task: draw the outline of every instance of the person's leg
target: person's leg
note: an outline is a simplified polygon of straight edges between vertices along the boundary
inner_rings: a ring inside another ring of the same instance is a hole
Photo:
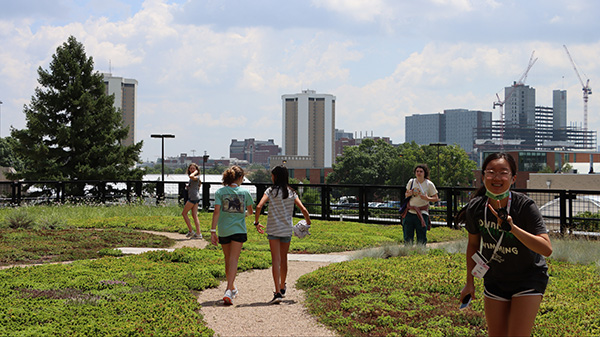
[[[182,213],[182,215],[187,226],[188,227],[188,231],[191,232],[193,231],[188,214],[189,210],[193,208],[191,207],[195,205],[189,201],[185,203]]]
[[[538,310],[542,300],[542,295],[532,295],[528,296],[512,297],[510,312],[508,318],[508,336],[530,336]]]
[[[200,223],[198,217],[198,204],[194,204],[192,208],[192,217],[194,221],[196,229],[196,233],[199,234],[201,233],[200,228]]]
[[[511,302],[507,301],[501,301],[492,299],[488,297],[484,297],[484,307],[486,320],[488,328],[488,334],[490,337],[497,336],[506,336],[508,331],[508,319],[511,307]]]
[[[280,243],[280,239],[269,239],[269,242],[272,260],[272,272],[274,283],[275,288],[275,292],[279,292],[281,288],[279,283],[281,278],[281,264]]]
[[[227,289],[231,290],[235,289],[234,281],[237,273],[238,263],[243,244],[242,242],[233,241],[229,244],[229,251],[227,259],[229,263],[226,263],[226,267]]]
[[[280,260],[281,264],[280,271],[281,278],[280,279],[280,284],[278,290],[278,291],[284,288],[286,284],[286,281],[288,269],[288,255],[290,244],[292,242],[281,242],[280,245],[280,256],[281,256]]]
[[[412,245],[414,238],[414,233],[415,229],[414,224],[413,217],[417,217],[411,213],[408,212],[403,220],[403,224],[404,242],[407,245]]]
[[[420,219],[415,227],[416,234],[417,240],[417,244],[420,244],[425,245],[427,242],[427,225],[429,222],[429,217],[424,214],[422,215],[426,225],[426,227],[423,227],[420,221]]]
[[[222,249],[224,256],[225,266],[226,280],[229,280],[229,269],[231,250],[231,243],[226,243],[228,244],[221,244]],[[230,287],[226,288],[229,289],[229,288]]]

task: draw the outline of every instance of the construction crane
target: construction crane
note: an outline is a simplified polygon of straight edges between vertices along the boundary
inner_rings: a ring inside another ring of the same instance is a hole
[[[581,77],[573,59],[566,46],[567,45],[563,45],[564,48],[576,73],[577,76],[582,86],[584,107],[583,105],[584,114],[583,119],[584,117],[584,131],[588,131],[588,97],[593,93],[589,85],[590,78],[586,79],[585,85]]]
[[[517,86],[523,86],[528,74],[528,73],[535,63],[538,58],[534,59],[534,55],[535,51],[533,50],[529,60],[528,65],[526,69],[518,81],[514,82],[510,91],[505,95],[504,100],[501,100],[498,93],[496,93],[497,101],[493,102],[493,109],[495,109],[498,105],[500,110],[501,132],[500,139],[501,143],[501,147],[503,150],[504,133],[505,117],[503,107],[506,101],[511,97]]]

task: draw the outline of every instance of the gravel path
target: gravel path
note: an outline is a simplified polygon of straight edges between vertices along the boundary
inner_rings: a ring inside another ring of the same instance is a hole
[[[273,296],[273,284],[271,268],[264,270],[254,270],[238,273],[235,284],[239,291],[239,295],[235,298],[232,306],[225,306],[222,299],[226,288],[226,281],[222,282],[218,288],[211,288],[198,293],[198,301],[202,306],[202,312],[208,327],[214,330],[217,336],[337,336],[337,334],[319,323],[316,318],[308,314],[304,306],[304,291],[295,288],[296,281],[300,276],[311,272],[330,263],[319,261],[288,261],[287,291],[286,298],[279,304],[272,305],[267,303]],[[203,248],[210,243],[206,239],[198,240],[187,239],[183,234],[146,231],[153,234],[166,236],[175,240],[176,244],[170,248],[194,247]]]

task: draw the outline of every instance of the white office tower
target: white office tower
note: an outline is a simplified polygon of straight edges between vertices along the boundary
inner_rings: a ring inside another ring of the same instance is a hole
[[[138,83],[136,79],[127,79],[120,77],[115,77],[108,73],[103,74],[103,75],[108,95],[115,94],[114,107],[121,112],[124,124],[129,128],[128,136],[123,140],[122,145],[129,146],[135,144],[136,140],[135,134],[137,89]]]
[[[334,160],[335,112],[335,96],[328,94],[318,94],[313,90],[302,90],[300,94],[282,95],[283,113],[282,125],[283,137],[282,151],[285,156],[307,156],[312,158],[312,168],[328,168],[332,167]]]

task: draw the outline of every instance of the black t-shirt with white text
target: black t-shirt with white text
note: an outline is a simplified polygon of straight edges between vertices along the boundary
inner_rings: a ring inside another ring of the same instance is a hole
[[[533,278],[547,279],[547,272],[548,268],[544,257],[528,248],[511,233],[502,231],[498,224],[498,219],[486,206],[489,197],[480,196],[472,199],[467,206],[466,219],[466,229],[470,234],[481,234],[483,256],[488,259],[490,268],[484,277],[485,279],[492,278],[498,281],[516,281]],[[513,224],[534,235],[544,234],[548,233],[541,214],[534,201],[524,194],[511,191],[510,207],[509,213],[513,220]],[[491,259],[495,247],[503,232],[504,236],[498,251],[500,261]],[[485,218],[488,223],[483,223]],[[484,217],[484,211],[488,213]]]

